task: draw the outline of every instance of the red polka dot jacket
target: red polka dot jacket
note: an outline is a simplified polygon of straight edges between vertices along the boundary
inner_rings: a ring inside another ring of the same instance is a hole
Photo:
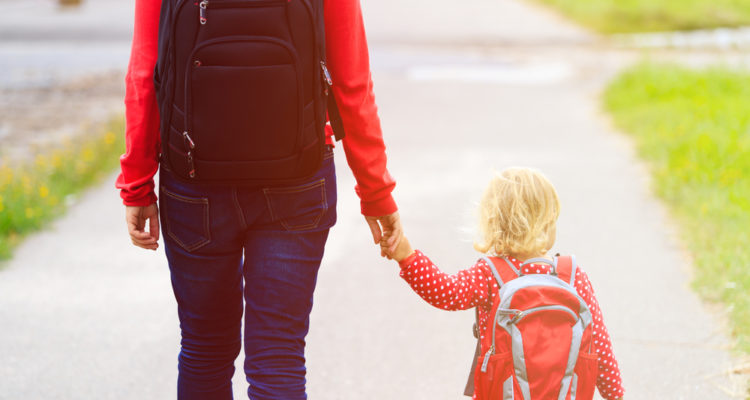
[[[430,304],[438,308],[451,311],[464,310],[477,307],[480,327],[480,332],[485,332],[491,321],[491,309],[494,299],[499,293],[499,288],[491,270],[484,260],[480,260],[470,268],[462,270],[453,275],[442,272],[428,257],[418,250],[400,262],[401,270],[400,275],[418,295]],[[603,319],[601,310],[587,275],[579,266],[576,273],[575,289],[588,306],[593,317],[593,329],[598,360],[599,375],[597,381],[597,387],[603,398],[608,400],[619,399],[624,393],[618,364],[614,355],[609,335]],[[545,264],[531,264],[524,267],[525,274],[549,273],[549,266]],[[521,265],[521,261],[511,258],[511,262],[519,269]]]

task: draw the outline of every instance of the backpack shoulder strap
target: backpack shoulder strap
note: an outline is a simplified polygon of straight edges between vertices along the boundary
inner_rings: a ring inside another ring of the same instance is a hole
[[[327,108],[329,120],[332,129],[336,140],[339,141],[345,137],[345,132],[342,118],[341,117],[339,109],[332,90],[329,91],[327,102]],[[328,74],[327,69],[325,74]]]
[[[506,258],[502,258],[509,268],[497,269],[493,261],[488,256],[482,257],[482,258],[489,267],[500,288],[505,283],[519,276],[519,270]],[[474,384],[475,369],[478,361],[478,358],[481,354],[481,347],[480,332],[478,332],[479,320],[478,309],[475,309],[475,322],[473,328],[475,337],[477,338],[477,342],[475,352],[472,360],[472,364],[467,382],[464,391],[464,395],[471,397],[474,393],[475,389]],[[506,279],[502,279],[504,275]]]
[[[575,279],[577,266],[574,254],[567,256],[559,256],[555,257],[557,274],[560,279],[568,283],[574,287],[575,285]]]
[[[500,268],[499,270],[489,256],[481,257],[489,267],[499,285],[500,286],[521,275],[519,271],[507,258],[502,258],[502,259],[508,268]]]

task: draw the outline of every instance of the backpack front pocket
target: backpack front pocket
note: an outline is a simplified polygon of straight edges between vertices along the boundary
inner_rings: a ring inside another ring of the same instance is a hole
[[[301,78],[296,55],[293,49],[281,40],[269,37],[236,36],[206,41],[197,46],[188,60],[186,85],[185,126],[188,141],[197,160],[216,162],[245,162],[281,160],[293,156],[301,144],[303,99]]]

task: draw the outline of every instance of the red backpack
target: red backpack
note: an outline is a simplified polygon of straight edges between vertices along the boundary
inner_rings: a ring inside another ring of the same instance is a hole
[[[563,256],[550,260],[538,258],[525,261],[522,266],[532,263],[542,263],[551,265],[550,274],[522,274],[508,259],[494,258],[502,268],[498,269],[490,258],[484,258],[498,282],[500,289],[492,305],[493,322],[483,334],[478,346],[481,352],[475,359],[473,386],[467,387],[467,395],[476,388],[476,399],[483,400],[588,400],[593,398],[597,376],[597,354],[593,344],[593,330],[592,317],[588,307],[574,287],[576,266],[574,256]]]

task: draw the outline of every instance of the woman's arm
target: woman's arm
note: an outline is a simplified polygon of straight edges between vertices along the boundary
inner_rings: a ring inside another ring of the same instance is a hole
[[[355,189],[360,198],[362,214],[368,216],[382,216],[392,214],[398,210],[391,193],[396,184],[386,168],[387,160],[378,111],[375,100],[369,62],[369,52],[359,0],[325,0],[326,51],[327,62],[333,83],[332,91],[337,102],[346,134],[343,144],[347,160],[357,182]]]
[[[120,158],[121,172],[116,181],[116,186],[120,191],[124,204],[128,206],[147,206],[156,202],[153,177],[158,169],[158,155],[160,150],[159,115],[153,78],[154,68],[157,58],[158,28],[161,4],[161,0],[137,0],[135,6],[134,33],[129,64],[125,80],[126,86],[125,102],[126,110],[126,152]]]
[[[126,207],[126,224],[133,244],[146,249],[157,250],[159,235],[159,225],[153,177],[158,169],[158,155],[160,150],[159,115],[153,78],[153,73],[157,58],[158,29],[161,4],[161,0],[136,0],[134,31],[130,60],[126,76],[126,93],[125,97],[126,115],[126,152],[120,158],[121,172],[116,181],[116,186]]]

